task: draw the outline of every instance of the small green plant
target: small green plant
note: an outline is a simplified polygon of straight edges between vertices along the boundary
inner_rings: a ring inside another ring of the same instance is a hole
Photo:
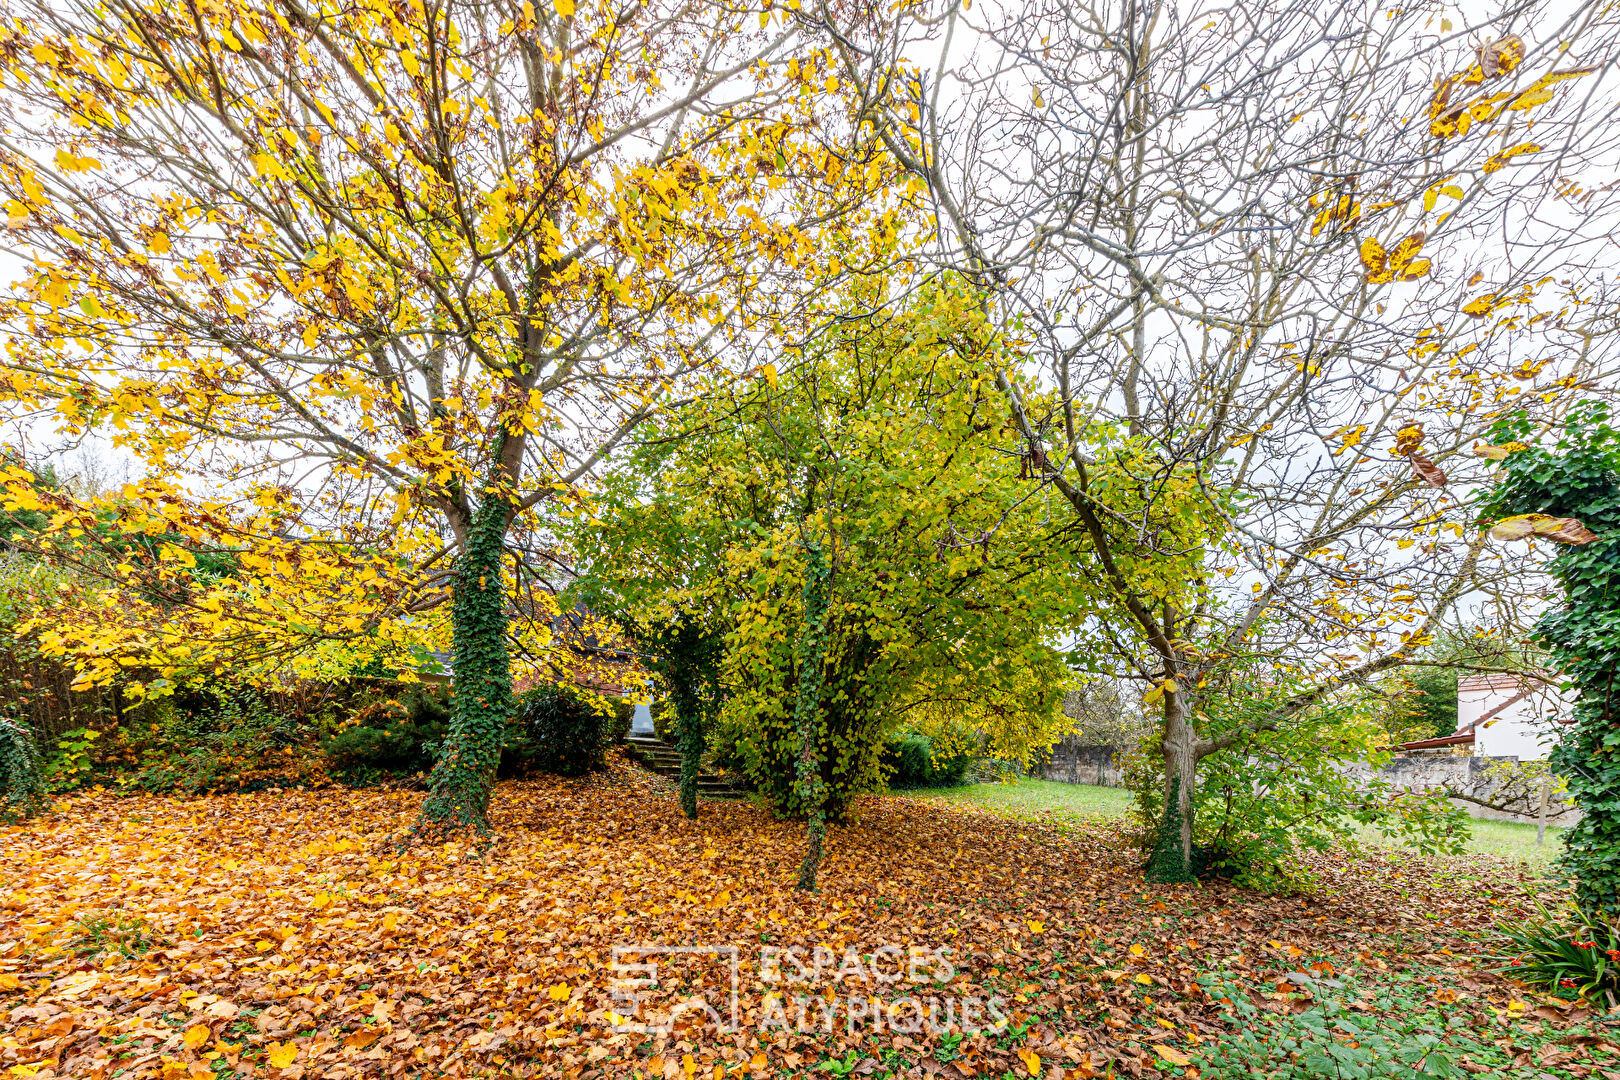
[[[851,1049],[842,1060],[834,1058],[823,1061],[816,1067],[834,1076],[850,1076],[859,1065],[862,1059],[860,1052],[855,1049]]]
[[[967,774],[974,761],[973,754],[959,749],[951,753],[943,752],[930,737],[917,733],[904,733],[890,740],[883,751],[882,766],[889,775],[889,786],[894,789],[948,787],[966,783]]]
[[[957,1059],[960,1055],[960,1046],[964,1036],[960,1033],[942,1034],[933,1052],[934,1059],[942,1064],[947,1064]]]
[[[1491,958],[1500,965],[1499,972],[1564,997],[1596,997],[1601,993],[1620,996],[1620,928],[1597,917],[1576,910],[1563,918],[1538,906],[1538,917],[1528,921],[1502,922],[1495,927],[1510,951]]]
[[[137,958],[154,947],[163,944],[152,926],[143,917],[115,914],[81,916],[74,924],[75,937],[69,940],[69,947],[76,955],[94,960],[110,955],[117,955],[125,959]]]

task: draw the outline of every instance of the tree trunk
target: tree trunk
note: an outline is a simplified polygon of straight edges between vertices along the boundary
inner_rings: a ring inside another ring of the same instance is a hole
[[[678,667],[671,681],[671,695],[676,715],[676,745],[681,755],[679,786],[679,800],[682,813],[690,820],[698,817],[697,786],[705,745],[702,727],[703,714],[697,691],[695,672]]]
[[[826,824],[825,807],[826,785],[821,776],[821,764],[818,749],[820,702],[826,643],[825,619],[828,602],[830,570],[818,545],[809,542],[806,546],[806,571],[803,622],[798,646],[799,664],[795,719],[800,746],[796,784],[800,802],[807,814],[807,843],[797,886],[801,890],[814,892],[825,840]]]
[[[1154,848],[1147,869],[1147,881],[1159,883],[1182,883],[1195,881],[1192,854],[1193,801],[1196,788],[1197,736],[1187,717],[1185,701],[1180,691],[1166,691],[1164,698],[1165,728],[1163,743],[1164,767],[1164,810]]]
[[[422,806],[416,831],[471,828],[483,835],[489,834],[487,813],[507,721],[512,711],[512,687],[506,637],[507,621],[502,566],[507,525],[506,506],[492,497],[480,507],[469,530],[466,549],[458,561],[452,585],[453,669],[452,714],[447,735],[430,777],[430,793]]]

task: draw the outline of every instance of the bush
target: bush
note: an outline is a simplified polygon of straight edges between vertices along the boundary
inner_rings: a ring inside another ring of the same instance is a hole
[[[344,779],[354,781],[374,780],[380,774],[409,775],[429,771],[448,732],[449,718],[448,703],[441,691],[422,689],[408,696],[405,701],[387,700],[371,704],[357,712],[348,726],[328,738],[322,746],[331,768]]]
[[[152,725],[155,744],[143,753],[143,767],[118,783],[151,792],[174,792],[187,795],[225,790],[251,790],[273,784],[301,782],[301,777],[286,774],[289,764],[296,766],[295,752],[306,733],[298,718],[272,708],[261,693],[251,688],[229,687],[220,690],[194,693],[176,705],[153,711],[160,721]]]
[[[725,771],[741,775],[747,773],[752,757],[753,751],[749,740],[747,727],[735,718],[723,713],[715,722],[713,729],[707,735],[709,759],[714,766]]]
[[[627,739],[634,718],[635,705],[622,697],[609,695],[605,699],[614,711],[609,721],[608,741],[610,746],[622,745]]]
[[[546,685],[529,692],[520,699],[518,714],[510,728],[502,751],[500,774],[506,776],[522,776],[537,772],[578,777],[604,768],[615,716],[599,710],[571,688]]]
[[[965,783],[968,771],[973,763],[973,755],[963,750],[947,755],[937,753],[934,741],[923,734],[907,733],[890,740],[883,751],[882,765],[889,778],[889,786],[898,789],[910,788],[955,786]]]
[[[1501,973],[1532,984],[1558,996],[1596,998],[1602,992],[1620,996],[1620,927],[1577,911],[1562,919],[1538,907],[1538,918],[1497,923],[1496,929],[1511,951],[1492,957]]]
[[[671,699],[666,697],[650,704],[650,713],[654,728],[654,733],[659,740],[673,744],[675,733],[676,717]]]
[[[55,749],[44,760],[43,773],[47,788],[54,793],[77,789],[90,779],[94,769],[91,752],[101,733],[91,729],[79,728],[68,732],[55,742]]]
[[[346,729],[327,740],[323,748],[330,765],[339,773],[353,773],[368,769],[389,773],[410,774],[431,770],[439,746],[448,731],[443,724],[415,724],[406,720],[380,728],[363,726]]]
[[[23,726],[10,718],[0,717],[0,824],[12,824],[39,812],[45,805],[45,786],[38,747],[32,734]]]

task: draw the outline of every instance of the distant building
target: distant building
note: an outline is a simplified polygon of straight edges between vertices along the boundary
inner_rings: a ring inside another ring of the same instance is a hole
[[[1458,732],[1475,734],[1474,755],[1490,757],[1517,757],[1522,761],[1545,760],[1560,738],[1560,730],[1567,717],[1569,703],[1560,692],[1556,684],[1537,677],[1494,673],[1461,677],[1458,686]]]
[[[1402,744],[1398,749],[1405,751],[1447,751],[1481,757],[1513,757],[1523,761],[1544,761],[1559,740],[1562,725],[1568,722],[1570,701],[1552,680],[1531,675],[1493,673],[1462,676],[1458,682],[1458,730],[1449,736]]]

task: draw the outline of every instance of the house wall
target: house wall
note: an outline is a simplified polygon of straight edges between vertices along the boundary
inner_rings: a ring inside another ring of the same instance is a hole
[[[1568,702],[1554,687],[1534,686],[1530,693],[1515,701],[1523,693],[1524,685],[1516,676],[1485,675],[1462,678],[1458,687],[1458,731],[1474,730],[1475,737],[1474,754],[1484,758],[1516,757],[1525,761],[1545,760],[1558,738],[1556,717],[1567,710]],[[1481,719],[1499,706],[1503,706],[1488,720]]]

